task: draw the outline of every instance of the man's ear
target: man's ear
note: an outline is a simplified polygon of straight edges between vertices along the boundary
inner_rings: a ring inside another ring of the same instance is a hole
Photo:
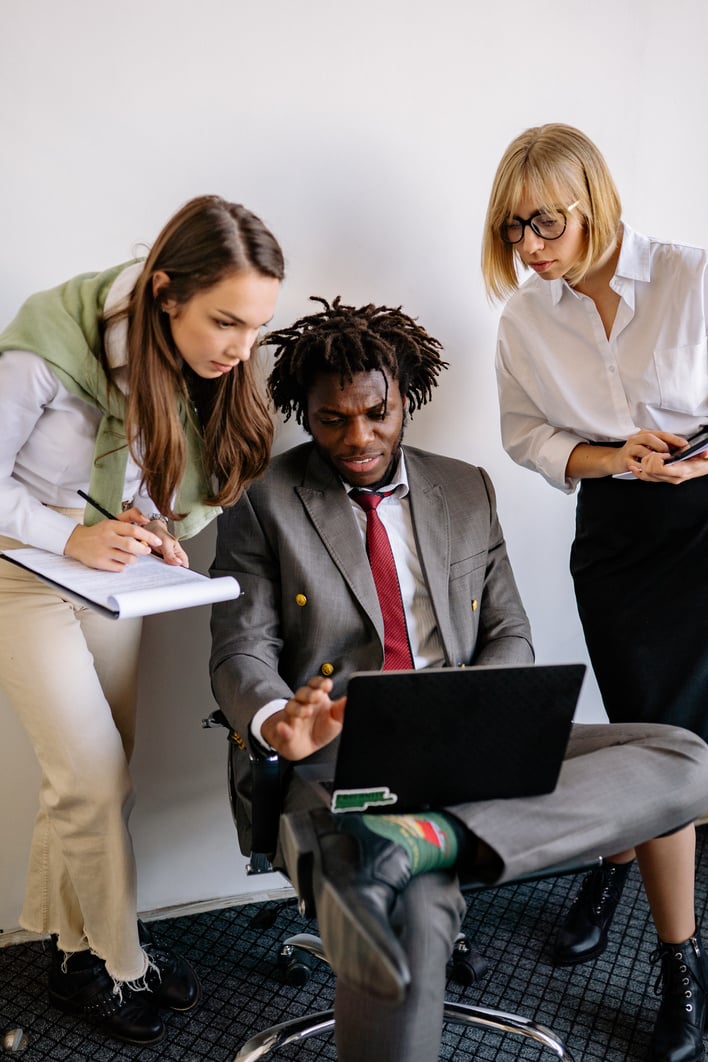
[[[171,281],[168,274],[163,271],[156,271],[152,277],[152,293],[154,298],[159,304],[161,309],[172,316],[178,305],[175,300],[166,296],[162,299],[159,294],[170,286]]]

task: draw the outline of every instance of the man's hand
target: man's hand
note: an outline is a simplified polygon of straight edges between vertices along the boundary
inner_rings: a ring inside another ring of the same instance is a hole
[[[293,761],[301,760],[330,743],[341,732],[346,700],[346,696],[333,701],[328,697],[333,685],[331,679],[315,676],[304,686],[300,688],[286,704],[284,709],[271,716],[261,727],[261,735],[279,754]]]

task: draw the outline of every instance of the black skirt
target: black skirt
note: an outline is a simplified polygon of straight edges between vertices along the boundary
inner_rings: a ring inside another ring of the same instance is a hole
[[[609,719],[613,722],[661,722],[685,727],[708,740],[708,475],[677,486],[601,478],[582,481],[576,509],[576,535],[571,552],[570,565],[580,617],[591,661]]]

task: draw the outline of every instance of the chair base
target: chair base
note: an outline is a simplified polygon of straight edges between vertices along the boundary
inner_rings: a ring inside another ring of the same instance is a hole
[[[572,1056],[560,1038],[546,1026],[519,1015],[494,1009],[450,1002],[446,1002],[444,1008],[444,1020],[460,1024],[489,1028],[505,1034],[515,1034],[529,1038],[554,1052],[557,1057],[572,1062]],[[297,1043],[314,1035],[331,1034],[334,1028],[334,1011],[330,1009],[306,1015],[269,1027],[248,1040],[240,1049],[232,1062],[254,1062],[287,1045]],[[304,933],[289,937],[284,946],[301,949],[326,962],[326,958],[320,938],[314,935]]]
[[[449,1002],[444,1005],[444,1020],[460,1024],[489,1028],[505,1034],[515,1034],[527,1037],[548,1048],[559,1058],[573,1062],[572,1056],[560,1038],[547,1027],[518,1015],[494,1009]],[[254,1062],[287,1045],[297,1043],[314,1035],[331,1034],[335,1026],[334,1011],[330,1009],[314,1013],[273,1026],[255,1035],[241,1047],[233,1062]]]

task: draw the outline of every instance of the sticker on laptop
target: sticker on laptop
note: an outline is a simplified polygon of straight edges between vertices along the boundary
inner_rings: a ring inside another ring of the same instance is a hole
[[[363,811],[372,807],[379,807],[391,805],[398,802],[398,795],[391,792],[387,786],[376,787],[345,789],[337,789],[332,792],[331,807],[332,812]]]

